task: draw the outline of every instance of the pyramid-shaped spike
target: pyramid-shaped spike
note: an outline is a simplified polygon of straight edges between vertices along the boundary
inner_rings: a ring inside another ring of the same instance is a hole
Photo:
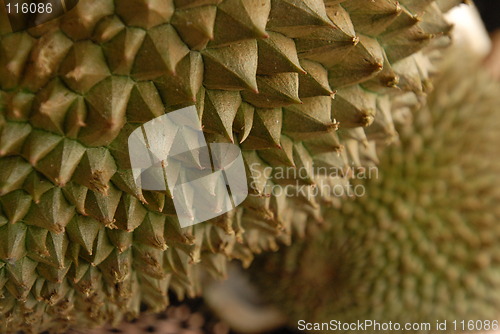
[[[85,123],[87,115],[87,107],[84,99],[82,96],[78,96],[74,102],[70,107],[67,113],[64,126],[64,130],[67,138],[76,139],[81,128],[85,127],[87,124]]]
[[[132,76],[138,80],[151,80],[167,74],[171,75],[176,73],[176,67],[180,60],[186,56],[189,52],[189,48],[184,43],[179,36],[174,28],[170,25],[162,25],[149,30],[137,55],[132,71]]]
[[[309,33],[322,26],[333,28],[333,24],[327,16],[324,3],[320,0],[282,0],[273,0],[271,5],[272,9],[270,15],[267,29],[282,33],[287,36],[293,38]]]
[[[106,194],[109,187],[108,183],[113,175],[117,170],[116,165],[108,149],[104,148],[88,148],[86,151],[76,169],[73,178],[75,181],[87,187],[91,190]]]
[[[128,194],[124,194],[121,198],[116,211],[115,216],[115,221],[114,225],[118,228],[127,232],[131,232],[139,226],[144,219],[147,211],[143,206],[138,199]]]
[[[364,36],[360,36],[360,42],[353,50],[348,57],[338,64],[332,67],[329,67],[329,80],[330,84],[334,89],[355,84],[361,82],[365,81],[375,76],[382,71],[384,62],[384,51],[383,49],[376,39],[374,39]]]
[[[92,40],[100,44],[108,42],[109,40],[113,38],[118,34],[125,29],[125,25],[118,16],[111,16],[103,19],[97,24],[92,36]]]
[[[170,107],[174,107],[178,105],[183,105],[192,104],[197,101],[197,97],[201,91],[204,72],[203,61],[199,52],[191,52],[178,63],[175,75],[164,75],[154,80],[154,83],[161,97],[164,104]]]
[[[27,121],[29,118],[35,97],[34,93],[24,91],[20,91],[12,94],[9,102],[9,106],[5,111],[5,115],[9,120],[18,121]]]
[[[213,89],[236,90],[249,89],[257,92],[256,74],[258,62],[257,55],[257,43],[254,39],[248,41],[240,42],[231,44],[225,47],[214,49],[206,49],[202,51],[203,58],[205,66],[204,85],[208,88]]]
[[[351,128],[361,126],[366,127],[372,124],[376,111],[376,94],[365,91],[358,85],[347,88],[345,88],[339,91],[336,97],[332,102],[332,114],[335,119],[340,122],[340,126],[344,128]]]
[[[88,191],[85,202],[86,214],[103,223],[103,224],[112,228],[117,227],[113,224],[115,224],[115,213],[119,204],[121,196],[121,192],[117,190],[114,186],[110,185],[107,196],[102,194],[94,191]]]
[[[172,20],[172,24],[177,30],[183,41],[193,50],[201,50],[205,48],[210,40],[213,40],[214,36],[214,28],[217,11],[217,7],[212,5],[205,6],[202,6],[180,10],[176,10]]]
[[[6,286],[9,292],[14,295],[17,299],[21,300],[25,300],[31,288],[35,282],[37,277],[35,269],[36,271],[37,262],[30,259],[26,257],[20,259],[14,263],[8,263],[6,267],[8,274],[10,279]]]
[[[104,278],[112,284],[120,283],[125,281],[132,271],[132,252],[133,251],[129,250],[120,254],[116,249],[99,265],[99,268],[103,274]]]
[[[174,12],[174,0],[132,0],[126,3],[120,2],[116,4],[116,8],[117,14],[129,25],[142,27],[140,28],[148,29],[155,26],[169,22]]]
[[[248,149],[259,149],[280,147],[280,137],[282,126],[282,109],[256,109],[254,115],[253,127],[247,139],[243,143],[243,148]]]
[[[293,104],[302,103],[298,95],[299,83],[298,73],[280,73],[270,76],[257,76],[257,81],[259,93],[255,93],[250,91],[245,91],[241,93],[245,101],[259,108],[276,108],[282,106]]]
[[[7,158],[0,159],[0,195],[4,195],[8,193],[17,189],[21,189],[23,183],[32,171],[32,167],[20,157],[9,157]]]
[[[217,133],[222,135],[232,142],[233,142],[233,123],[241,103],[241,98],[239,92],[234,92],[210,90],[206,90],[202,120],[203,128],[204,131]]]
[[[79,184],[72,182],[70,182],[62,189],[66,199],[70,203],[75,206],[77,212],[83,215],[86,215],[85,203],[87,194],[88,188]]]
[[[111,77],[102,81],[91,89],[91,91],[87,94],[85,99],[88,106],[87,118],[85,122],[87,125],[79,130],[78,137],[85,145],[92,146],[107,145],[116,137],[122,128],[125,122],[126,107],[133,85],[132,80],[121,77]]]
[[[273,148],[259,151],[258,154],[265,162],[272,166],[277,166],[281,167],[285,166],[292,167],[296,167],[293,158],[293,141],[288,137],[282,134],[280,141],[281,148]]]
[[[331,107],[333,99],[329,96],[320,97],[304,99],[304,103],[300,105],[292,105],[283,108],[283,133],[288,135],[293,138],[300,139],[305,139],[316,136],[322,132],[335,131],[337,127],[336,121],[332,121],[331,114]]]
[[[47,240],[48,230],[40,227],[34,226],[28,226],[26,237],[26,245],[28,252],[28,256],[36,260],[40,258],[44,258],[49,256],[50,254],[49,250],[47,246]]]
[[[0,240],[2,241],[0,244],[0,259],[8,263],[15,263],[21,260],[25,256],[26,252],[25,244],[27,228],[24,224],[19,222],[15,224],[7,224],[0,227]]]
[[[25,219],[26,224],[45,228],[53,232],[58,233],[64,232],[66,226],[72,218],[74,214],[74,207],[69,204],[64,197],[61,189],[55,186],[43,194],[38,204],[33,203]]]
[[[351,19],[356,28],[356,30],[363,34],[370,36],[377,36],[386,30],[388,26],[392,24],[396,20],[403,10],[399,2],[392,0],[387,0],[368,2],[361,0],[355,0],[343,3],[342,6],[348,10]]]
[[[48,251],[48,255],[41,253],[28,251],[28,256],[34,260],[48,265],[58,269],[63,269],[68,262],[65,259],[66,252],[68,247],[68,242],[69,242],[64,233],[57,234],[52,232],[48,232],[46,236],[46,248]]]
[[[119,253],[122,253],[128,250],[132,246],[133,242],[133,234],[129,232],[123,230],[117,229],[109,229],[109,227],[106,231],[109,239],[112,245],[117,249]]]
[[[144,123],[164,114],[164,107],[158,90],[152,82],[137,82],[132,90],[127,107],[127,118],[128,122],[133,122]]]
[[[27,123],[21,123],[7,122],[3,127],[0,132],[0,156],[12,155],[20,152],[24,143],[32,130],[31,126]]]
[[[32,201],[32,197],[23,190],[17,190],[1,197],[0,198],[0,202],[4,210],[5,215],[6,215],[11,223],[14,223],[22,219],[26,215],[28,211]]]
[[[152,213],[148,213],[143,221],[138,228],[134,230],[133,238],[135,242],[153,246],[161,250],[167,250],[167,245],[166,241],[164,237],[165,231],[165,218],[164,216]]]
[[[66,227],[66,231],[68,236],[72,243],[75,243],[79,245],[90,255],[92,255],[94,243],[97,237],[99,231],[102,225],[97,221],[89,217],[79,215],[75,215],[68,225]]]
[[[29,161],[31,165],[36,165],[38,161],[54,149],[59,143],[63,139],[61,136],[45,131],[41,130],[33,129],[26,141],[24,145],[22,155]]]
[[[146,32],[141,29],[130,27],[124,29],[108,42],[103,45],[103,51],[105,55],[111,71],[113,74],[124,75],[130,75],[133,67],[136,56],[146,36]]]
[[[56,147],[36,164],[35,168],[54,183],[60,186],[64,186],[71,178],[82,157],[85,152],[85,148],[75,140],[63,139]]]
[[[112,15],[114,10],[114,5],[113,1],[105,0],[88,0],[85,6],[79,5],[74,8],[61,18],[60,26],[62,31],[73,40],[79,40],[87,38],[90,38],[98,22],[103,18]]]
[[[300,99],[305,98],[319,96],[332,96],[334,93],[330,87],[328,80],[328,72],[322,65],[315,62],[304,59],[300,62],[302,67],[307,73],[299,73],[299,95]]]
[[[0,60],[0,85],[5,89],[12,89],[18,86],[19,83],[27,62],[29,54],[30,53],[34,43],[33,38],[28,34],[23,32],[19,32],[7,35],[0,40],[0,48],[4,56]]]
[[[93,249],[91,254],[89,254],[84,251],[83,250],[80,254],[81,257],[91,263],[92,266],[97,266],[105,260],[114,249],[113,245],[111,244],[107,235],[105,227],[101,226],[97,235],[97,237],[94,241]]]
[[[238,137],[240,143],[242,143],[248,136],[253,126],[253,121],[255,108],[252,106],[244,102],[242,102],[236,114],[235,119],[233,125],[233,130],[239,134]]]
[[[70,89],[79,93],[85,93],[99,82],[109,76],[110,74],[102,49],[97,45],[89,41],[85,41],[74,44],[69,52],[60,66],[59,71],[63,80]]]
[[[60,31],[54,31],[54,32],[43,35],[38,39],[30,55],[31,61],[28,63],[23,80],[23,85],[33,92],[37,91],[47,84],[48,80],[56,74],[60,64],[74,43],[70,40],[66,35]]]
[[[209,42],[208,47],[218,47],[242,40],[252,39],[267,38],[266,26],[271,6],[271,0],[225,0],[217,8],[217,14],[215,22],[215,37],[213,41]]]
[[[161,279],[165,278],[167,274],[162,267],[164,251],[158,249],[151,246],[146,245],[142,244],[134,244],[133,248],[134,264],[136,264],[136,270],[154,278]]]

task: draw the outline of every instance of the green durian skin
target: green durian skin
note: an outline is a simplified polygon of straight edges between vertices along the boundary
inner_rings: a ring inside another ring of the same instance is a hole
[[[463,331],[453,328],[453,322],[476,320],[492,325],[500,316],[500,225],[499,193],[500,179],[499,139],[500,111],[499,85],[480,69],[477,61],[470,61],[461,50],[456,50],[445,65],[445,71],[435,83],[435,91],[430,97],[428,107],[414,114],[414,128],[405,127],[401,130],[400,145],[390,148],[380,161],[378,178],[358,181],[367,190],[364,196],[344,203],[340,210],[326,210],[327,228],[310,230],[312,237],[297,242],[275,254],[259,256],[250,271],[253,281],[258,283],[263,294],[289,316],[291,326],[297,329],[299,319],[311,323],[335,320],[345,323],[370,320],[386,323],[430,323],[432,331],[398,331],[402,333],[458,333]],[[447,322],[447,330],[436,331],[436,321]],[[363,333],[362,329],[348,333]]]
[[[433,0],[417,4],[415,0],[385,0],[383,6],[362,0],[339,1],[303,0],[80,0],[76,7],[58,19],[25,31],[11,33],[3,19],[6,13],[0,1],[0,209],[0,332],[63,332],[70,327],[93,327],[139,316],[143,306],[156,313],[169,305],[169,290],[181,298],[201,293],[201,272],[224,279],[228,261],[236,258],[249,265],[255,254],[276,248],[278,240],[290,241],[292,233],[323,220],[319,210],[322,205],[340,206],[340,199],[333,195],[311,200],[304,195],[289,199],[264,192],[275,185],[269,170],[283,166],[306,169],[306,176],[293,176],[283,182],[304,184],[309,190],[324,179],[312,179],[312,164],[340,167],[376,161],[374,146],[367,142],[394,136],[391,99],[404,92],[414,97],[411,103],[424,100],[426,83],[433,71],[426,50],[449,43],[449,26]],[[239,208],[205,223],[181,230],[170,193],[142,190],[134,181],[128,149],[128,136],[141,125],[168,112],[196,103],[207,142],[231,142],[241,147],[249,184],[255,182],[257,187]],[[328,181],[343,186],[348,183],[347,177]],[[249,167],[258,164],[256,176]],[[377,127],[365,132],[365,128],[372,123]],[[400,76],[401,87],[394,87]]]

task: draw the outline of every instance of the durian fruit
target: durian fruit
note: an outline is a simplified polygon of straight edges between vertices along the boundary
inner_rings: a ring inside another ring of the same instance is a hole
[[[321,183],[347,186],[348,172],[331,178],[313,174],[313,167],[341,168],[376,161],[373,142],[395,137],[392,113],[419,104],[430,85],[432,51],[448,44],[450,28],[441,12],[459,1],[328,0],[81,0],[74,9],[59,19],[26,31],[11,33],[5,19],[5,8],[0,0],[0,293],[0,323],[3,332],[61,330],[73,324],[93,326],[138,315],[142,303],[155,312],[168,306],[167,289],[174,290],[180,297],[196,295],[200,289],[198,276],[201,271],[224,277],[227,259],[238,258],[248,265],[254,253],[276,248],[278,238],[288,241],[293,230],[301,231],[307,223],[321,222],[320,205],[341,205],[336,195],[313,198],[303,195],[291,199],[268,192],[276,184],[291,184],[298,188],[313,189]],[[196,103],[207,141],[236,142],[243,149],[251,195],[240,208],[207,223],[180,230],[169,192],[144,191],[133,180],[127,145],[128,135],[142,124],[175,109]],[[280,165],[303,172],[283,179],[276,178],[275,171]]]
[[[392,325],[393,333],[460,333],[475,329],[492,330],[500,318],[500,229],[498,223],[500,216],[500,154],[498,128],[500,124],[500,86],[464,56],[465,52],[457,51],[459,59],[448,64],[444,75],[435,83],[436,91],[429,99],[429,107],[414,114],[414,126],[405,128],[401,135],[401,145],[390,148],[381,159],[377,178],[358,181],[358,185],[365,187],[366,195],[345,203],[340,210],[326,210],[325,216],[329,227],[311,232],[315,237],[298,243],[276,254],[257,258],[251,271],[253,281],[259,283],[261,291],[287,314],[293,327],[306,325],[297,321],[304,320],[311,331],[321,331],[324,322],[337,321],[328,329],[341,331],[351,324],[368,320],[377,321],[379,325],[390,322],[402,324],[401,330]],[[405,323],[417,324],[430,323],[430,330],[404,330]],[[374,327],[362,328],[354,326],[348,333],[379,331]],[[471,320],[481,320],[483,325],[489,324],[489,328],[472,325]],[[447,322],[447,327],[436,328],[436,321]],[[463,320],[466,326],[453,325]]]

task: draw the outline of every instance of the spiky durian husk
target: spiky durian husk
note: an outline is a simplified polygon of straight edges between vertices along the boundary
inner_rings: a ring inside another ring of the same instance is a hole
[[[387,150],[379,165],[378,179],[359,181],[366,189],[366,196],[344,203],[340,210],[327,210],[326,219],[331,222],[330,229],[312,231],[316,238],[300,242],[272,256],[260,256],[251,270],[254,281],[258,281],[264,294],[281,306],[296,327],[298,319],[319,323],[335,320],[347,323],[374,319],[380,323],[431,323],[433,333],[462,332],[461,327],[453,328],[453,321],[485,320],[494,321],[500,317],[500,246],[497,241],[500,236],[500,210],[497,204],[500,199],[500,164],[498,143],[500,120],[500,85],[483,73],[459,49],[460,59],[448,64],[445,73],[435,84],[436,90],[429,100],[429,107],[415,113],[414,127],[405,128],[401,135],[401,145]],[[447,331],[436,329],[436,321],[448,321]],[[403,328],[403,333],[414,333]]]
[[[321,182],[345,185],[347,176],[324,180],[313,174],[312,166],[343,167],[376,159],[370,140],[383,140],[394,136],[391,101],[397,99],[397,108],[417,104],[426,89],[430,70],[429,57],[421,50],[446,43],[449,27],[442,17],[440,6],[448,2],[421,1],[309,0],[167,0],[82,0],[76,8],[61,19],[24,32],[8,33],[6,25],[0,25],[0,201],[2,209],[0,220],[0,287],[4,296],[0,303],[3,331],[23,329],[30,331],[63,328],[71,323],[96,324],[137,315],[141,302],[158,311],[168,305],[167,288],[171,288],[181,295],[198,292],[196,275],[201,268],[224,277],[227,258],[238,258],[248,263],[253,253],[276,247],[276,237],[288,239],[293,227],[301,231],[308,221],[321,221],[319,205],[339,205],[338,197],[288,199],[265,194],[273,183],[271,170],[277,166],[289,166],[309,171],[297,181],[309,188]],[[205,224],[181,230],[177,224],[171,198],[165,193],[139,190],[133,181],[127,149],[127,136],[140,125],[171,110],[196,102],[208,140],[235,141],[243,148],[253,195],[237,210]],[[335,132],[340,122],[341,133]]]

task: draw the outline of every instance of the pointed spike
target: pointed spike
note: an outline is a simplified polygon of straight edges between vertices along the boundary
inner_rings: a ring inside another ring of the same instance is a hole
[[[191,105],[197,101],[197,97],[202,87],[204,72],[204,66],[202,58],[199,52],[191,52],[178,63],[176,70],[176,75],[164,75],[154,80],[154,83],[161,97],[164,104],[174,109],[178,106]]]
[[[0,155],[1,157],[20,153],[22,147],[28,136],[32,130],[31,126],[27,123],[21,123],[7,122],[0,131]]]
[[[231,44],[225,47],[214,49],[206,49],[202,51],[203,58],[205,66],[204,85],[210,89],[236,90],[247,89],[254,91],[258,91],[256,79],[256,75],[258,62],[257,55],[257,42],[254,40],[250,40]]]
[[[214,28],[217,10],[216,6],[208,5],[180,10],[176,10],[172,20],[172,25],[176,28],[184,42],[193,50],[201,50],[205,48],[210,40],[214,40]]]
[[[331,87],[336,88],[353,85],[354,84],[365,81],[374,77],[383,70],[384,58],[384,50],[377,40],[364,36],[360,36],[360,42],[349,55],[341,62],[332,67],[329,67],[329,80]]]
[[[345,88],[339,91],[336,97],[332,102],[332,116],[339,122],[341,127],[345,128],[360,127],[358,126],[366,127],[372,124],[373,122],[376,111],[376,94],[370,92],[362,89],[360,86],[356,85],[351,87]]]
[[[145,31],[141,29],[131,27],[127,27],[109,41],[103,45],[103,50],[111,70],[113,74],[124,75],[130,75],[133,67],[135,58],[143,42],[146,35]]]
[[[63,82],[58,79],[54,79],[38,93],[34,105],[31,118],[31,122],[35,127],[50,131],[62,135],[64,134],[64,121],[66,114],[77,97],[77,95],[68,89]]]
[[[108,67],[101,47],[90,41],[82,41],[74,44],[69,52],[60,66],[59,72],[66,85],[74,91],[83,94],[87,92],[98,83],[110,75]]]
[[[293,158],[293,141],[289,137],[282,135],[280,141],[281,149],[277,148],[274,148],[266,150],[262,150],[258,152],[259,157],[261,157],[264,161],[270,165],[275,166],[283,166],[296,167]]]
[[[50,133],[46,131],[38,130],[34,129],[30,134],[27,139],[22,150],[22,154],[32,165],[36,165],[38,161],[54,149],[60,142],[63,138],[61,136]]]
[[[32,197],[23,190],[17,190],[1,197],[0,198],[0,203],[1,203],[5,213],[11,223],[14,223],[22,219],[26,215],[28,211],[32,201]]]
[[[25,222],[29,225],[37,226],[45,228],[55,233],[60,233],[64,231],[66,226],[72,218],[74,214],[74,207],[69,204],[65,199],[61,189],[57,187],[54,187],[43,194],[39,203],[37,204],[33,204],[25,218]]]
[[[53,283],[60,284],[64,281],[69,270],[71,266],[70,260],[66,260],[65,264],[61,267],[56,267],[49,265],[45,263],[40,263],[37,267],[37,273],[48,281]]]
[[[332,96],[334,93],[330,86],[328,82],[328,72],[323,66],[318,63],[304,59],[300,62],[304,70],[308,73],[299,73],[299,95],[300,99],[305,98],[319,96]]]
[[[73,178],[75,181],[85,186],[94,191],[106,194],[109,187],[108,182],[109,184],[111,178],[117,169],[115,162],[108,149],[104,148],[88,148],[86,151],[76,169]]]
[[[173,0],[156,1],[146,0],[130,0],[127,4],[121,3],[116,3],[116,10],[118,15],[129,25],[134,26],[138,26],[142,28],[147,29],[169,22],[175,10]]]
[[[72,243],[75,243],[79,245],[90,255],[92,255],[94,243],[97,237],[97,235],[101,227],[101,224],[95,220],[89,217],[85,217],[80,215],[75,215],[68,225],[66,227],[66,231],[68,236]]]
[[[88,189],[88,188],[79,184],[72,182],[67,183],[62,189],[64,195],[68,202],[75,206],[77,212],[83,215],[87,215],[85,205]]]
[[[238,92],[219,91],[211,90],[206,90],[202,121],[204,131],[217,133],[222,135],[232,142],[233,142],[233,123],[241,103],[241,98]]]
[[[132,76],[137,80],[151,80],[159,77],[163,75],[172,75],[176,73],[176,69],[178,62],[189,53],[189,48],[183,42],[174,28],[170,25],[161,25],[149,30],[139,51],[136,57],[132,71]]]
[[[127,118],[128,122],[133,122],[144,123],[164,114],[164,107],[161,98],[157,89],[152,82],[140,82],[135,84],[134,88],[132,90],[129,102],[127,106]]]
[[[107,145],[114,140],[122,129],[125,123],[126,106],[133,86],[132,80],[124,77],[112,76],[100,82],[92,88],[85,98],[88,109],[87,113],[86,126],[81,128],[78,133],[78,139],[88,146],[98,146]]]
[[[243,149],[259,149],[280,147],[280,138],[282,126],[282,109],[256,109],[254,115],[253,127],[248,137],[243,144]]]
[[[0,159],[0,195],[4,195],[8,193],[17,189],[21,189],[23,183],[32,171],[32,167],[21,158],[19,157],[9,157]]]
[[[239,134],[238,138],[240,143],[244,142],[250,133],[251,129],[252,129],[253,125],[254,114],[255,108],[249,104],[242,102],[236,114],[235,119],[233,125],[233,130]]]
[[[26,252],[25,244],[27,228],[23,223],[18,222],[14,224],[7,224],[0,227],[0,259],[8,263],[15,263],[25,256]]]
[[[31,288],[35,282],[37,278],[36,267],[38,263],[26,257],[25,257],[11,264],[9,262],[6,267],[8,273],[10,278],[9,282],[7,284],[7,288],[17,299],[21,300],[25,300]]]
[[[217,16],[215,22],[215,37],[213,41],[209,42],[208,47],[218,47],[239,41],[251,39],[267,38],[266,27],[268,18],[271,8],[271,0],[226,0],[217,7]]]
[[[47,247],[47,240],[48,230],[40,227],[32,226],[28,226],[26,237],[26,244],[28,252],[28,256],[36,260],[40,258],[48,257],[50,254],[49,250]]]
[[[244,100],[258,108],[278,108],[282,106],[293,104],[298,104],[302,103],[298,95],[299,85],[299,80],[298,73],[280,73],[270,76],[257,76],[257,83],[259,92],[255,93],[247,91],[242,91],[242,96]]]
[[[164,271],[162,266],[163,260],[164,251],[158,249],[151,246],[146,245],[142,244],[134,244],[133,246],[134,266],[137,271],[158,279],[164,279],[167,275],[167,271]]]
[[[106,231],[109,239],[110,241],[120,254],[128,250],[132,245],[134,241],[133,238],[133,233],[118,229],[107,229]]]
[[[119,204],[121,196],[121,192],[117,190],[114,186],[110,185],[108,195],[104,195],[100,193],[93,191],[88,191],[86,196],[85,203],[86,212],[88,215],[101,222],[105,225],[111,227],[115,227],[115,213]]]
[[[318,28],[323,26],[331,28],[333,25],[327,15],[323,1],[317,0],[288,0],[278,1],[274,0],[272,3],[272,8],[267,26],[267,29],[279,32],[291,38],[294,38],[311,32]]]
[[[300,105],[292,105],[283,108],[283,133],[288,135],[293,138],[300,139],[317,136],[321,132],[335,131],[337,127],[331,116],[332,104],[333,99],[328,96],[326,97],[319,97],[304,99],[304,103]]]
[[[56,147],[36,164],[35,168],[57,185],[64,186],[71,178],[82,157],[85,152],[85,149],[82,145],[75,141],[67,139],[63,139]]]
[[[114,249],[113,245],[111,244],[107,235],[105,227],[101,227],[94,242],[92,254],[81,253],[80,256],[91,263],[92,266],[97,266],[105,260],[111,253]]]
[[[146,215],[144,220],[136,230],[134,230],[134,242],[150,245],[157,248],[161,250],[167,250],[167,245],[166,241],[164,237],[165,231],[165,216],[156,214],[151,212]]]
[[[119,203],[114,217],[116,221],[114,225],[118,228],[124,231],[131,232],[139,226],[144,219],[147,213],[147,211],[143,206],[138,199],[128,194],[123,194]]]
[[[281,34],[272,32],[269,32],[269,38],[258,40],[258,64],[257,73],[261,75],[271,75],[286,72],[292,72],[305,73],[305,70],[301,66],[297,55],[297,51],[293,39],[288,38]]]

